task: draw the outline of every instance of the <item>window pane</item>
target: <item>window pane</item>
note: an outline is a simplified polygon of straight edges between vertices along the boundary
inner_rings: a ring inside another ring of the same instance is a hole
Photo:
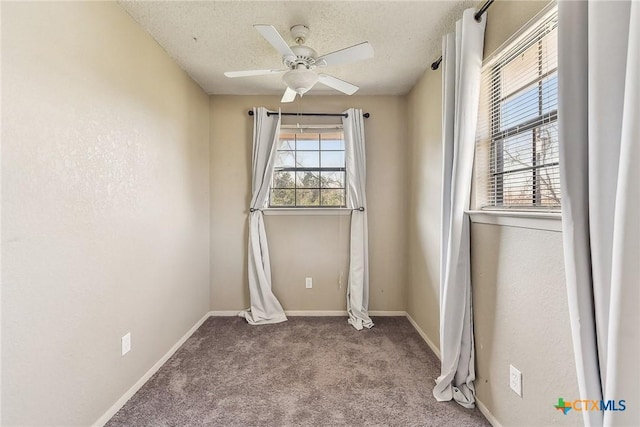
[[[319,172],[312,172],[306,171],[308,172],[296,172],[297,176],[297,180],[296,185],[299,188],[319,188]]]
[[[322,206],[345,206],[345,189],[322,189]]]
[[[539,49],[538,42],[534,42],[533,44],[505,65],[502,69],[501,81],[502,85],[501,93],[503,97],[508,96],[513,93],[518,91],[524,86],[539,76],[539,71],[538,67],[539,61]]]
[[[559,177],[559,166],[555,166],[540,168],[538,171],[538,179],[540,191],[540,198],[539,202],[541,206],[558,207],[561,205]]]
[[[321,136],[321,150],[344,150],[344,141],[342,133],[322,133]]]
[[[310,133],[298,133],[297,136],[297,150],[319,150],[319,134],[315,133],[316,134]]]
[[[539,188],[539,197],[537,198],[540,205],[552,207],[560,207],[561,203],[561,198],[559,170],[558,161],[559,161],[558,144],[557,123],[555,122],[539,128],[536,133],[537,137],[536,144],[537,165],[549,165],[541,168],[537,172],[537,185]]]
[[[532,166],[532,148],[534,140],[533,131],[528,131],[515,136],[507,138],[503,141],[503,170],[506,171],[514,170]]]
[[[503,130],[511,128],[516,125],[539,116],[539,96],[538,85],[536,84],[524,92],[516,96],[505,101],[501,106],[500,129]]]
[[[518,205],[531,206],[533,201],[532,185],[533,179],[532,170],[527,170],[503,175],[503,184],[502,188],[503,202],[504,205]]]
[[[553,122],[536,129],[536,154],[537,164],[547,164],[559,161],[558,133],[557,126],[557,122]]]
[[[557,75],[553,74],[542,81],[542,113],[545,114],[552,111],[557,109],[558,97],[557,79]]]
[[[272,206],[295,206],[295,189],[271,189],[270,204]]]
[[[557,27],[551,30],[541,41],[542,49],[542,55],[545,60],[543,64],[542,73],[547,73],[558,67],[557,50],[557,31]]]
[[[313,152],[313,151],[308,152],[304,151],[297,151],[297,158],[296,167],[307,168],[319,168],[319,152],[317,151]]]
[[[294,176],[293,172],[274,172],[273,183],[272,187],[277,188],[294,188],[295,186],[294,180]]]
[[[345,155],[344,151],[321,151],[321,164],[323,168],[341,167],[339,168],[345,167]]]
[[[292,134],[282,134],[281,132],[280,136],[280,140],[278,148],[278,150],[295,150],[295,136]]]
[[[297,206],[319,206],[319,189],[301,189],[296,191],[297,201]]]
[[[274,168],[276,169],[286,167],[295,167],[295,151],[277,151],[275,163]]]
[[[320,178],[321,182],[321,188],[344,188],[344,184],[345,174],[344,172],[321,172]]]

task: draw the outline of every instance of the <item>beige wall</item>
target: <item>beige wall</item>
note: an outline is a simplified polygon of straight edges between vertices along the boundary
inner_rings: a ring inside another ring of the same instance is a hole
[[[405,174],[404,169],[406,145],[405,98],[395,96],[309,96],[282,107],[284,111],[340,112],[354,106],[372,114],[365,122],[367,167],[371,285],[370,310],[405,310],[405,226]],[[211,310],[236,310],[248,307],[246,242],[247,238],[247,209],[250,199],[250,187],[252,120],[246,112],[254,106],[264,106],[274,110],[281,106],[278,96],[211,96],[211,129]],[[272,259],[273,289],[286,310],[344,310],[346,306],[346,266],[349,230],[347,216],[305,216],[266,216],[266,225]],[[314,278],[314,287],[310,290],[304,288],[304,277]],[[317,122],[322,119],[316,118],[305,122]],[[287,118],[294,123],[299,119]]]
[[[407,199],[409,204],[407,219],[408,252],[407,265],[408,276],[407,285],[407,311],[429,338],[434,345],[439,347],[439,285],[440,263],[441,205],[442,165],[441,121],[442,107],[441,68],[436,71],[428,70],[415,86],[407,97],[409,157],[407,170],[408,178],[408,194]]]
[[[91,425],[208,311],[209,290],[208,97],[116,3],[103,2],[3,3],[2,8],[2,376],[2,425]],[[133,350],[123,358],[120,354],[120,337],[130,330]]]
[[[565,283],[562,250],[562,234],[558,232],[481,224],[472,224],[472,273],[477,376],[476,385],[477,396],[504,426],[551,425],[581,425],[582,417],[574,412],[566,416],[552,407],[560,396],[573,400],[579,396],[574,362]],[[510,391],[508,383],[510,363],[519,369],[523,376],[523,398]]]
[[[571,341],[564,275],[561,233],[523,228],[472,224],[472,281],[473,285],[477,376],[477,396],[502,425],[574,425],[582,422],[579,416],[566,416],[552,408],[558,397],[578,395]],[[410,151],[408,228],[409,263],[408,268],[407,311],[435,345],[439,347],[439,259],[441,160],[441,73],[428,70],[407,97]],[[520,2],[496,1],[490,8],[485,40],[485,56],[493,51],[545,6],[546,2]],[[516,366],[523,373],[523,398],[519,397],[508,388],[509,364]]]

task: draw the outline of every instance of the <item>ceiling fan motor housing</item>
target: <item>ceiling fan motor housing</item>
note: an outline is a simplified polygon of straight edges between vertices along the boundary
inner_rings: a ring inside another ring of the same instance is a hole
[[[291,69],[296,69],[301,65],[308,69],[313,68],[315,64],[317,56],[317,52],[313,49],[307,46],[301,45],[298,45],[290,47],[296,56],[295,58],[289,57],[285,57],[283,61],[285,66]]]

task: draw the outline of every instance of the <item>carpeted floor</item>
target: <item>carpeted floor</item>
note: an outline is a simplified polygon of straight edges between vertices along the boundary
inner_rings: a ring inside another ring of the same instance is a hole
[[[432,394],[433,383],[439,372],[439,361],[405,317],[375,317],[372,330],[356,331],[341,317],[292,317],[286,322],[274,325],[250,326],[241,318],[219,317],[208,319],[171,358],[126,404],[109,422],[107,426],[433,426],[485,426],[490,424],[477,409],[465,409],[453,402],[436,402]]]

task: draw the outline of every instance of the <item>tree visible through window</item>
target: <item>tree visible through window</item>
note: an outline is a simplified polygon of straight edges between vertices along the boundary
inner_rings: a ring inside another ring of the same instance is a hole
[[[269,203],[270,207],[342,207],[346,206],[345,197],[345,152],[344,137],[342,132],[315,132],[311,130],[305,130],[301,133],[281,132],[277,151]]]

